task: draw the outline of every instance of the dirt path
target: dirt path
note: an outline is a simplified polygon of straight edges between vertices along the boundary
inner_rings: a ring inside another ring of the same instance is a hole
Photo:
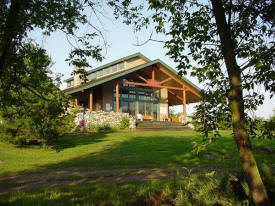
[[[69,169],[65,170],[54,171],[45,173],[32,173],[21,175],[12,176],[0,178],[0,193],[12,192],[20,190],[28,190],[40,188],[49,188],[59,186],[70,185],[89,184],[93,183],[116,182],[123,182],[142,181],[156,179],[169,179],[177,177],[183,178],[190,173],[198,173],[210,171],[223,172],[227,171],[234,172],[239,171],[241,168],[213,168],[205,167],[183,168],[179,168],[169,167],[167,168],[143,168],[123,169],[101,170],[87,171],[89,170],[81,170],[74,168]]]

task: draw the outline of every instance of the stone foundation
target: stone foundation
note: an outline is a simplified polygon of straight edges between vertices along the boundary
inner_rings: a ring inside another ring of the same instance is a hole
[[[131,116],[127,113],[119,113],[111,111],[112,112],[99,111],[95,111],[89,112],[91,111],[86,111],[84,117],[84,119],[85,127],[89,129],[90,125],[100,125],[98,126],[108,125],[111,127],[115,127],[120,125],[122,119],[125,117],[129,119],[129,128],[134,129],[132,128],[136,128],[136,122],[135,118]],[[75,120],[75,122],[78,126],[79,123],[80,113]]]

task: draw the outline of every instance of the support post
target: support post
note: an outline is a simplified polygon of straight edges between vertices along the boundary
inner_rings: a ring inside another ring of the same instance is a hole
[[[117,83],[116,86],[116,112],[119,112],[119,83]]]
[[[74,100],[75,106],[78,106],[78,101],[77,96]]]
[[[93,111],[93,93],[92,88],[89,93],[89,110],[92,111]]]
[[[155,80],[155,68],[153,66],[152,73],[152,80]]]
[[[183,113],[184,121],[186,121],[187,114],[186,113],[186,91],[184,87],[183,93],[183,97],[182,101],[183,105]]]

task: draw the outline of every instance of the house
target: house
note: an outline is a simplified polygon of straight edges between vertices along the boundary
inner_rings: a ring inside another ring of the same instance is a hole
[[[92,111],[116,111],[124,113],[128,113],[133,116],[144,119],[162,121],[167,120],[169,116],[169,106],[179,105],[183,105],[183,113],[186,118],[186,104],[200,102],[200,89],[187,79],[178,75],[176,71],[159,59],[151,60],[140,53],[137,53],[132,55],[125,57],[88,71],[87,82],[83,83],[78,75],[65,80],[67,87],[64,92],[71,95],[74,99],[74,103]]]

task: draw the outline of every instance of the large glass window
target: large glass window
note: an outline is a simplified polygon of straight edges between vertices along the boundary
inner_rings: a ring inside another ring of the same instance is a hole
[[[119,107],[120,112],[127,113],[128,113],[133,116],[140,114],[148,116],[151,116],[153,120],[157,120],[158,118],[158,111],[159,91],[157,90],[152,90],[141,88],[129,88],[131,87],[125,85],[121,85],[119,91],[119,99],[120,103]],[[113,104],[114,112],[116,109],[116,90],[114,87],[113,94]]]
[[[152,108],[153,104],[149,102],[139,102],[139,109],[138,113],[143,115],[152,116]]]

